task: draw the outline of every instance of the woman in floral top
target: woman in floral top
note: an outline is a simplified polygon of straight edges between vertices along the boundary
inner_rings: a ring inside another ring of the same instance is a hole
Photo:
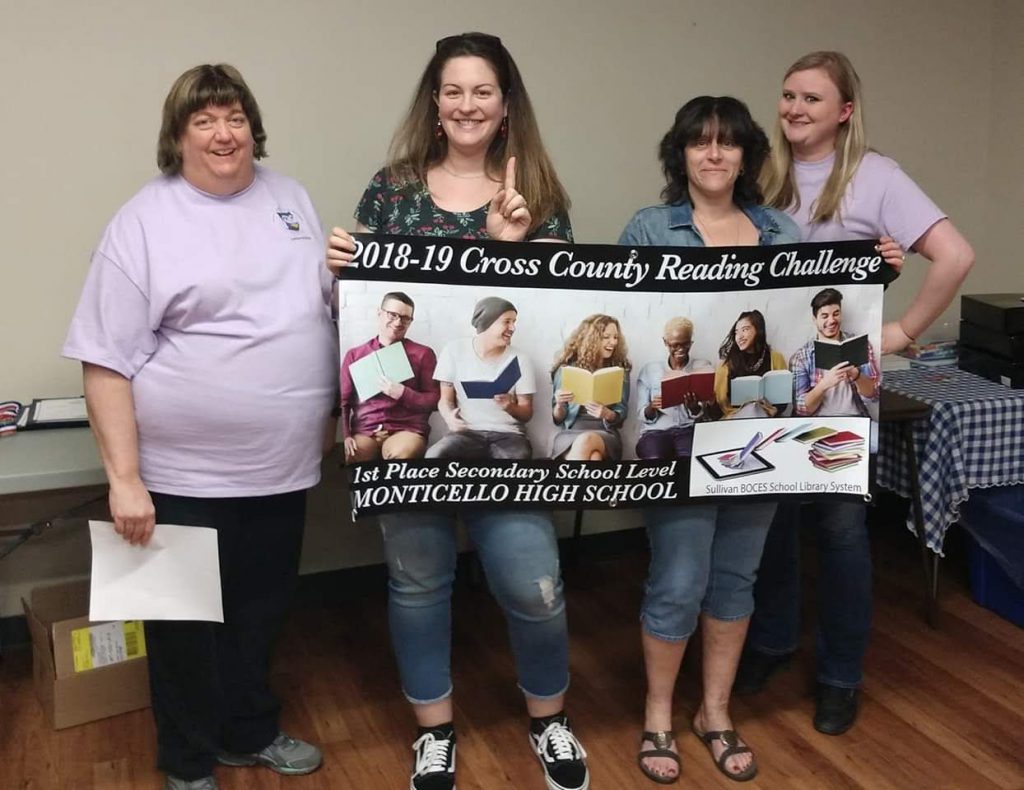
[[[567,196],[542,145],[530,101],[514,61],[496,36],[468,33],[441,39],[422,76],[408,112],[392,142],[387,166],[374,176],[356,210],[358,232],[509,241],[571,241]],[[520,685],[531,717],[530,740],[542,766],[548,787],[583,790],[590,784],[583,752],[562,709],[568,682],[568,637],[555,531],[549,513],[488,510],[462,513],[463,521],[477,549],[491,589],[506,615]],[[419,724],[410,790],[451,790],[455,783],[455,739],[450,666],[451,594],[457,553],[455,512],[415,512],[380,516],[389,573],[389,619],[403,688]],[[351,261],[355,246],[348,232],[335,227],[329,240],[328,265],[336,271]],[[532,395],[503,396],[494,400],[524,423],[532,416]],[[453,384],[441,381],[442,399]],[[497,775],[487,786],[506,780]]]

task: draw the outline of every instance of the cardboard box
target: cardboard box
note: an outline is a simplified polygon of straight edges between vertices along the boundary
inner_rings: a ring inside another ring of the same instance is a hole
[[[89,582],[85,580],[32,590],[30,601],[22,600],[33,643],[33,672],[36,691],[50,723],[56,730],[146,707],[150,704],[148,668],[144,650],[144,637],[133,630],[135,624],[128,624],[129,654],[137,657],[124,657],[116,650],[106,658],[116,663],[87,668],[93,661],[93,652],[100,650],[104,632],[120,631],[124,627],[121,623],[91,632],[81,630],[102,625],[88,620]],[[76,672],[76,640],[78,647]]]

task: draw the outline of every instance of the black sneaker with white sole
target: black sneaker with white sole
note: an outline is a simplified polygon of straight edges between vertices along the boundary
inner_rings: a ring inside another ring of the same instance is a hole
[[[410,790],[455,790],[455,758],[456,750],[455,735],[453,731],[445,732],[433,730],[423,733],[413,744],[415,759],[414,768],[410,780]]]
[[[568,718],[562,714],[552,718],[539,733],[532,726],[529,735],[531,744],[542,765],[549,790],[586,790],[589,786],[589,774],[586,762],[586,752],[572,731]]]

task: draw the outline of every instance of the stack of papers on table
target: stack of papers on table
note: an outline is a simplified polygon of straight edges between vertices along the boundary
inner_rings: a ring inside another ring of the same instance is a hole
[[[17,426],[19,430],[28,430],[48,428],[73,427],[85,427],[89,426],[85,397],[35,399],[22,410]]]

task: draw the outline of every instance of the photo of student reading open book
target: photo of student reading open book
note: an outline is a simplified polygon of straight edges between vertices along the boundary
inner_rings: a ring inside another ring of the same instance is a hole
[[[792,402],[792,374],[788,371],[784,356],[769,345],[764,315],[758,310],[742,311],[719,349],[720,363],[716,369],[715,384],[716,404],[722,418],[729,419],[779,416]]]
[[[519,356],[512,346],[518,315],[515,305],[505,299],[491,296],[481,299],[474,307],[471,323],[476,331],[475,337],[453,340],[443,348],[438,358],[435,375],[440,387],[439,411],[450,432],[427,449],[426,458],[489,459],[529,459],[533,450],[524,428],[533,415],[533,397],[536,387],[533,371],[527,360]],[[486,392],[488,382],[494,382],[499,391]]]
[[[638,415],[641,433],[636,445],[636,456],[640,459],[662,460],[689,456],[692,450],[694,422],[703,418],[714,400],[714,368],[710,361],[690,357],[694,342],[694,325],[689,317],[677,316],[667,320],[662,332],[663,351],[660,358],[647,363],[641,368],[637,382]]]
[[[552,371],[552,420],[560,429],[552,439],[551,457],[586,461],[621,460],[622,446],[619,430],[627,414],[629,394],[628,373],[631,367],[625,341],[618,320],[605,314],[594,314],[585,318],[570,335],[556,358]]]
[[[415,304],[405,292],[394,291],[384,295],[376,314],[377,334],[366,342],[349,350],[343,357],[340,374],[341,386],[341,421],[346,462],[364,462],[379,459],[405,459],[422,457],[426,448],[430,415],[437,407],[441,391],[434,378],[436,359],[433,349],[405,337],[414,319]]]
[[[811,299],[811,314],[815,329],[815,337],[796,351],[790,358],[790,367],[794,375],[795,413],[801,415],[836,416],[875,416],[877,411],[879,372],[873,348],[864,334],[852,335],[843,331],[843,294],[835,288],[824,288]]]

